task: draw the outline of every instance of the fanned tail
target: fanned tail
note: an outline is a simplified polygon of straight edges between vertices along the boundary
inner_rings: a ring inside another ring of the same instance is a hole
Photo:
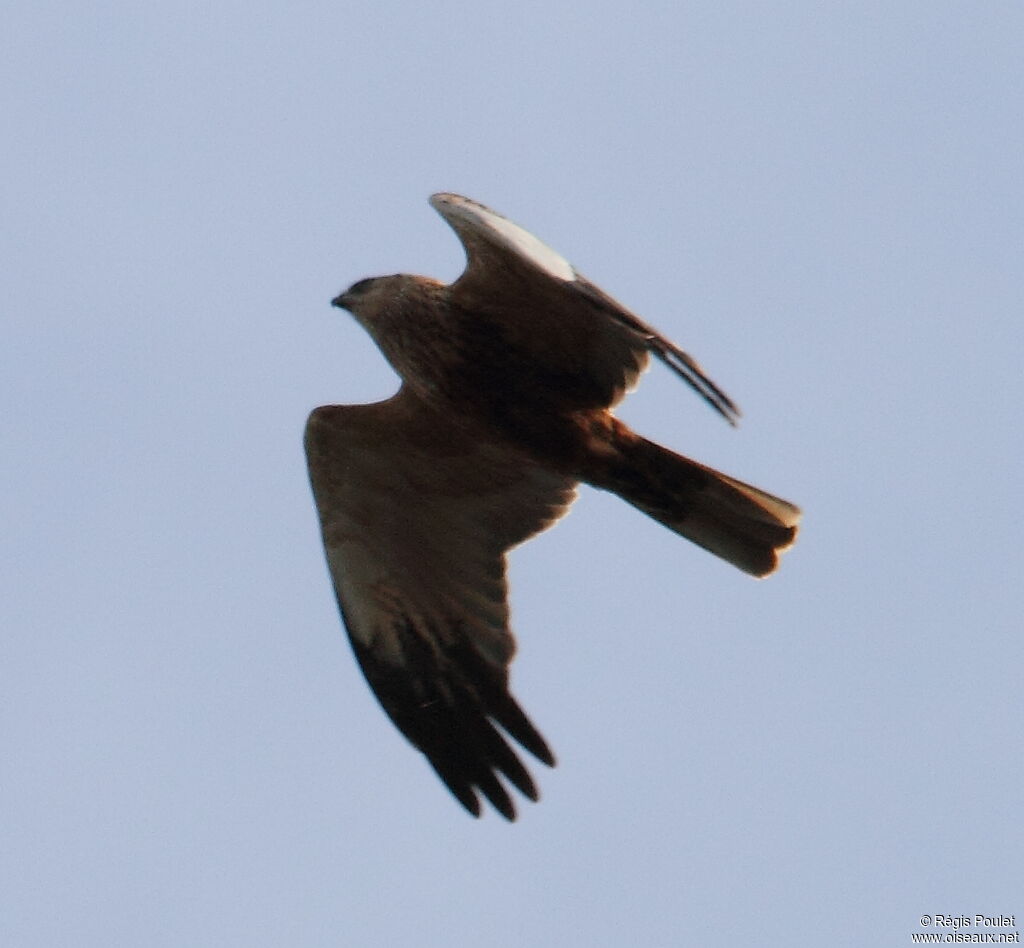
[[[592,457],[592,467],[583,478],[594,486],[611,491],[672,530],[751,575],[763,577],[777,569],[780,556],[794,543],[801,512],[796,506],[766,492],[675,453],[630,431],[622,424],[616,425],[613,454]]]

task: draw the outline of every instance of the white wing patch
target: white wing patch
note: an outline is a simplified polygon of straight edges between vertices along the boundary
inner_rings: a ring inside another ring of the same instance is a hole
[[[487,229],[505,246],[557,279],[568,282],[576,281],[576,274],[570,263],[558,253],[527,231],[483,205],[464,197],[448,193],[440,193],[432,196],[429,203],[444,216],[462,219],[474,227]]]

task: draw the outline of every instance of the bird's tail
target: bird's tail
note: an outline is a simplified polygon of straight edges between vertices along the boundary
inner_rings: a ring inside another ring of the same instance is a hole
[[[777,569],[779,556],[793,544],[802,512],[795,505],[691,460],[643,438],[617,422],[612,442],[613,451],[594,457],[583,479],[597,487],[609,490],[680,535],[755,577],[765,576]]]

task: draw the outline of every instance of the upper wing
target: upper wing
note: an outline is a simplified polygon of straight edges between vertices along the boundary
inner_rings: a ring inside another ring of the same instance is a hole
[[[404,388],[390,400],[370,405],[321,407],[313,411],[306,426],[305,444],[312,486],[319,513],[330,573],[352,645],[366,678],[394,723],[427,758],[454,795],[476,816],[480,811],[477,789],[510,820],[516,815],[511,799],[495,774],[500,773],[532,800],[538,797],[533,781],[493,722],[543,762],[553,766],[551,750],[508,692],[508,667],[516,647],[508,626],[504,553],[561,517],[576,494],[573,482],[539,469],[506,448],[469,438]]]
[[[701,369],[695,360],[577,272],[563,257],[519,226],[481,204],[456,194],[441,193],[431,196],[431,204],[455,230],[467,253],[467,268],[451,288],[452,302],[500,323],[507,343],[528,354],[533,363],[565,378],[564,391],[575,394],[579,409],[614,405],[636,382],[652,352],[733,425],[740,415],[737,406]],[[537,319],[522,319],[524,312],[544,317]]]

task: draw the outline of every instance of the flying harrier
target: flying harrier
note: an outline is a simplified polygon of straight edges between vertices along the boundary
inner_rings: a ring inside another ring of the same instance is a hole
[[[362,670],[386,712],[467,810],[480,816],[479,792],[508,820],[516,818],[513,802],[499,775],[533,801],[539,797],[533,780],[509,744],[509,737],[550,767],[554,754],[508,690],[508,669],[516,647],[509,626],[505,564],[508,550],[551,525],[568,511],[580,481],[610,491],[675,532],[753,576],[766,576],[795,539],[798,507],[647,441],[613,416],[611,409],[636,382],[652,352],[734,425],[739,410],[689,356],[583,277],[560,255],[502,216],[465,197],[441,192],[430,202],[456,232],[469,258],[464,273],[451,286],[420,276],[396,275],[360,280],[332,301],[364,326],[403,381],[398,394],[378,404],[318,407],[309,415],[304,442],[330,572],[347,632]]]

